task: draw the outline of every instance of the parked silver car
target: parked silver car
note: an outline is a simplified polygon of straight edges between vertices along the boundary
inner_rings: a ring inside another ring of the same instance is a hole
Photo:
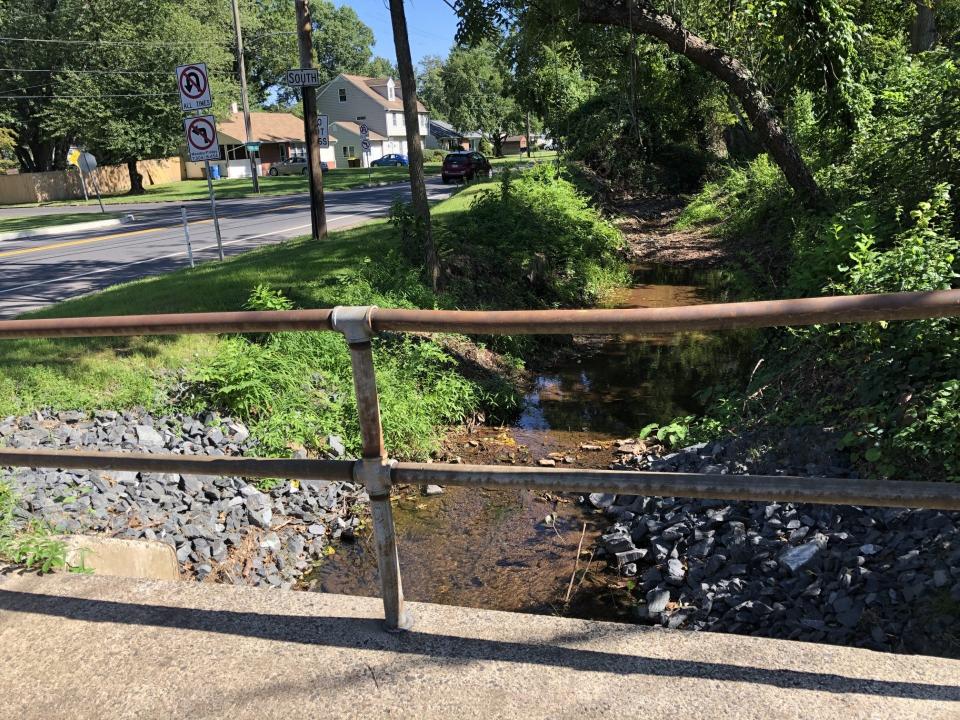
[[[295,156],[286,160],[273,164],[269,171],[269,176],[290,175],[307,175],[309,171],[306,157]],[[321,162],[321,171],[326,172],[328,168],[326,162]]]

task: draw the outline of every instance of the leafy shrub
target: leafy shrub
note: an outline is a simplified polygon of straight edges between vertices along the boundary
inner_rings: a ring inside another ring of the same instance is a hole
[[[441,163],[447,153],[443,150],[439,149],[426,149],[424,152],[424,158],[425,162],[436,163]]]
[[[66,546],[63,540],[51,532],[49,528],[37,522],[33,522],[24,528],[17,528],[14,523],[14,511],[18,500],[11,486],[5,482],[0,481],[0,560],[4,560],[46,573],[54,569],[69,569],[66,560]]]
[[[359,452],[360,440],[349,353],[341,336],[327,332],[288,332],[246,337],[231,336],[222,340],[215,355],[199,364],[190,377],[196,403],[207,403],[248,420],[264,455],[287,455],[291,446],[322,450],[328,433],[342,436],[351,452]],[[456,373],[451,358],[433,341],[409,337],[374,339],[374,350],[385,440],[388,450],[400,456],[422,458],[436,448],[443,426],[461,421],[486,399],[480,386]],[[288,307],[290,302],[276,291],[260,286],[253,291],[247,308]],[[352,299],[340,293],[346,303]]]
[[[949,318],[933,320],[820,325],[778,335],[766,354],[770,361],[766,371],[758,372],[747,392],[742,421],[757,422],[817,423],[834,425],[846,432],[843,443],[874,474],[903,477],[960,479],[960,319]],[[851,236],[853,245],[846,263],[837,268],[838,278],[825,288],[826,292],[852,294],[949,289],[955,281],[959,243],[949,230],[951,209],[947,187],[941,184],[930,201],[921,202],[911,214],[913,224],[884,243],[868,231],[848,232],[838,227],[837,236]]]
[[[482,192],[465,215],[460,217],[454,227],[445,226],[441,237],[442,251],[450,276],[447,288],[462,306],[479,308],[508,307],[579,307],[595,303],[606,291],[626,280],[626,268],[617,254],[622,242],[619,232],[594,209],[571,183],[560,177],[551,164],[540,164],[520,174],[502,173],[499,187]]]

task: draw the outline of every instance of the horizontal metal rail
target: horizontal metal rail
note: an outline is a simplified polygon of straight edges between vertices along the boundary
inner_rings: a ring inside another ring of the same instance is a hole
[[[368,313],[372,331],[449,332],[496,334],[593,334],[646,333],[806,325],[825,323],[928,319],[960,315],[960,289],[929,292],[842,296],[652,308],[605,310],[477,311],[409,310],[374,308]],[[35,337],[76,337],[256,332],[307,330],[332,330],[331,309],[309,310],[201,313],[9,320],[0,322],[0,339]]]
[[[919,507],[960,512],[960,484],[805,477],[536,468],[529,467],[418,463],[395,463],[388,474],[392,485],[433,484],[490,488],[497,487],[526,488],[568,492],[605,493],[751,501],[768,501],[888,507]],[[357,461],[189,456],[168,454],[120,453],[7,449],[0,448],[0,465],[80,469],[125,470],[149,472],[333,481],[354,481],[357,477]]]
[[[391,473],[395,484],[430,484],[464,486],[528,488],[568,492],[605,493],[751,501],[778,501],[804,503],[960,510],[960,484],[949,483],[826,478],[812,477],[594,470],[447,464],[397,463]]]
[[[353,461],[209,456],[189,456],[166,453],[151,454],[141,453],[69,451],[0,448],[0,466],[18,466],[69,469],[90,469],[266,478],[289,478],[306,480],[353,481]]]

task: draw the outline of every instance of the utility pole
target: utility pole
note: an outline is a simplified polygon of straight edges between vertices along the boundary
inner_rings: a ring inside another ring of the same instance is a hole
[[[315,88],[311,86],[303,86],[302,93],[304,114],[305,136],[307,145],[310,185],[311,207],[311,220],[313,231],[313,239],[318,240],[327,236],[327,231],[324,202],[317,117]],[[300,68],[312,68],[312,21],[307,0],[296,0],[297,28]]]
[[[530,114],[529,109],[526,113],[526,138],[527,154],[528,160],[531,156],[531,131]]]
[[[236,49],[240,79],[242,108],[244,116],[247,146],[246,152],[250,163],[254,192],[260,193],[257,162],[249,146],[253,141],[250,115],[245,71],[245,67],[238,0],[232,0],[232,8],[236,45]]]

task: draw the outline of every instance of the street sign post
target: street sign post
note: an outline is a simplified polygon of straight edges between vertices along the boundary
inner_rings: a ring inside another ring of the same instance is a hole
[[[371,181],[370,156],[371,145],[369,139],[369,126],[365,123],[361,123],[359,126],[359,131],[361,139],[361,151],[364,156],[364,160],[368,170],[368,185]]]
[[[224,259],[223,248],[209,160],[219,160],[220,154],[214,115],[202,115],[198,114],[184,118],[184,129],[189,160],[194,161],[204,161],[212,216],[220,261]],[[206,63],[194,63],[187,65],[178,66],[175,73],[183,112],[197,111],[212,107],[212,97]]]
[[[320,148],[329,148],[328,122],[328,116],[324,114],[320,114],[317,119],[318,135],[318,143]]]
[[[204,109],[212,107],[212,99],[207,69],[204,62],[176,67],[176,75],[181,104],[181,110],[185,112]]]
[[[286,72],[285,77],[285,81],[287,85],[302,87],[317,87],[321,84],[318,70],[314,68],[300,68],[298,69],[291,69]]]
[[[105,212],[99,187],[98,179],[93,173],[97,166],[96,158],[91,154],[74,147],[69,150],[67,160],[69,164],[74,165],[78,168],[85,201],[88,201],[88,193],[86,183],[86,176],[90,177],[96,193],[101,212]]]

